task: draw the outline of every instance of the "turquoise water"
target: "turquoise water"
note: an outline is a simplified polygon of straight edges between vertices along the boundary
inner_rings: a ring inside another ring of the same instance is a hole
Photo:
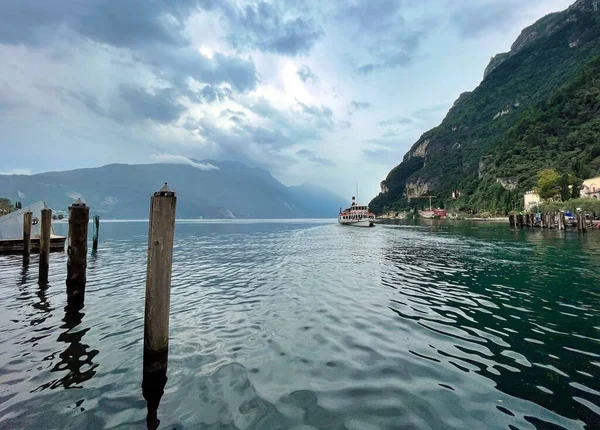
[[[167,384],[158,411],[160,428],[255,429],[329,429],[600,428],[600,234],[533,230],[511,230],[507,225],[469,223],[384,226],[367,229],[341,227],[330,221],[245,222],[181,222],[176,227],[171,304],[170,353]],[[78,312],[65,312],[66,254],[52,254],[49,285],[42,289],[37,284],[37,255],[25,269],[18,256],[0,256],[0,428],[144,428],[147,408],[141,390],[147,222],[101,222],[99,253],[89,257],[85,308]],[[66,224],[56,224],[57,233],[66,233]]]

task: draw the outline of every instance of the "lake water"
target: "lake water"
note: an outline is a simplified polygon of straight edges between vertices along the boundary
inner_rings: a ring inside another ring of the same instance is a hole
[[[170,345],[168,380],[158,411],[160,428],[245,429],[455,429],[600,428],[600,234],[533,230],[511,230],[507,224],[450,223],[413,224],[362,229],[341,227],[330,221],[291,221],[283,222],[181,222],[177,224],[172,283]],[[141,391],[147,222],[101,222],[99,253],[89,257],[85,307],[79,312],[65,312],[66,253],[51,254],[50,285],[42,289],[37,284],[37,255],[28,268],[22,268],[20,256],[0,256],[0,428],[145,428],[146,404]],[[66,233],[66,224],[56,224],[57,233]]]

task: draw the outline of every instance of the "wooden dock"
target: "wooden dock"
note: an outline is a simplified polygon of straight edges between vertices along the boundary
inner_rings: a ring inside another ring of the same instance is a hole
[[[0,255],[15,254],[22,254],[24,245],[23,243],[23,239],[0,239]],[[50,252],[62,252],[65,248],[66,237],[62,236],[51,236],[50,243]],[[31,253],[39,253],[40,247],[40,237],[36,238],[31,238]]]

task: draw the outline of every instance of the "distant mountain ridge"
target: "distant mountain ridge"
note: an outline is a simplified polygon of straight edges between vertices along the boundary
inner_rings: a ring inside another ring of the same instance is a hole
[[[308,218],[335,217],[344,200],[329,191],[310,184],[288,187],[277,180],[266,170],[248,166],[236,161],[197,160],[189,159],[190,163],[182,164],[161,163],[151,164],[112,164],[100,167],[27,175],[0,175],[0,196],[27,203],[43,200],[53,209],[65,211],[76,198],[82,197],[94,212],[107,218],[128,219],[148,219],[149,199],[153,192],[165,182],[177,193],[177,218]]]
[[[424,133],[407,153],[401,163],[391,170],[381,185],[381,192],[369,205],[377,214],[389,209],[399,210],[425,204],[427,200],[414,198],[429,195],[435,196],[433,204],[460,210],[502,212],[520,208],[523,192],[533,186],[539,169],[553,168],[562,173],[571,173],[584,179],[600,171],[598,113],[598,80],[595,76],[600,55],[600,0],[578,0],[566,10],[548,15],[523,30],[508,52],[494,56],[485,70],[483,80],[475,90],[461,94],[440,125]]]

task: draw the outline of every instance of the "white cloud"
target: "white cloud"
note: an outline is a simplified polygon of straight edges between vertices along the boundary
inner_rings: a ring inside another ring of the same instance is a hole
[[[387,1],[320,2],[316,0],[261,4],[260,0],[150,3],[143,13],[125,6],[127,2],[88,0],[75,9],[65,0],[48,9],[34,2],[0,2],[0,15],[13,16],[0,32],[0,78],[0,171],[8,175],[96,166],[102,164],[152,162],[187,164],[206,171],[217,167],[194,159],[236,160],[267,168],[286,184],[309,182],[326,184],[340,194],[351,195],[355,183],[346,179],[360,172],[361,189],[373,195],[379,191],[379,183],[423,132],[438,124],[447,108],[462,92],[476,87],[491,56],[507,50],[524,27],[550,11],[562,9],[574,0],[482,0],[484,7],[475,1],[428,0],[423,2]],[[396,136],[381,126],[395,126]],[[442,110],[435,110],[441,100],[448,102]],[[384,153],[381,138],[389,142]],[[31,169],[14,169],[25,164]]]
[[[32,173],[33,172],[29,169],[25,168],[15,168],[17,169],[13,169],[4,171],[0,171],[0,175],[31,175]]]
[[[200,163],[183,156],[170,154],[154,154],[149,157],[152,161],[159,163],[176,164],[186,164],[201,170],[217,170],[220,168],[209,163]]]

